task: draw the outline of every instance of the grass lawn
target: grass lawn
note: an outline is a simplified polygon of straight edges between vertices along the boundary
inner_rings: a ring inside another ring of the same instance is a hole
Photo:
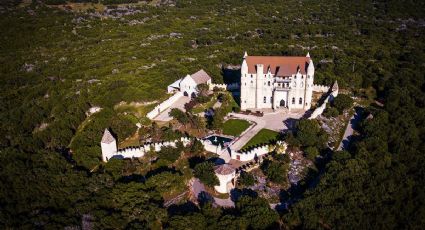
[[[237,119],[229,119],[231,120],[227,120],[224,124],[223,132],[225,135],[238,136],[251,125],[250,124],[248,121]]]
[[[279,133],[275,131],[267,129],[262,129],[251,139],[245,145],[242,149],[245,149],[254,146],[258,144],[263,144],[268,143],[278,137]]]

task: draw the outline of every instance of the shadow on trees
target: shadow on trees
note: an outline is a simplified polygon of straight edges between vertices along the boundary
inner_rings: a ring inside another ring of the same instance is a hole
[[[191,169],[195,169],[194,168],[196,165],[201,163],[205,161],[205,157],[203,156],[192,156],[194,157],[190,157],[188,160],[190,169],[191,167]]]
[[[223,78],[223,81],[225,84],[240,83],[241,70],[239,69],[231,69],[222,67],[221,73]]]
[[[169,215],[170,216],[181,215],[185,215],[191,213],[200,211],[197,205],[190,201],[185,202],[187,203],[180,204],[178,205],[174,204],[169,207],[168,206],[167,212]]]
[[[163,167],[160,167],[156,169],[152,170],[148,172],[147,173],[145,176],[146,180],[147,179],[158,174],[165,172],[170,172],[174,174],[175,173],[181,173],[180,171],[176,171],[174,168],[169,168],[165,166],[161,166]]]
[[[230,197],[233,202],[237,202],[242,196],[248,196],[253,198],[257,198],[258,197],[258,193],[255,191],[251,189],[245,188],[241,189],[235,188],[230,191]]]
[[[120,178],[118,180],[119,183],[124,183],[137,182],[141,182],[141,183],[145,182],[146,178],[142,175],[138,174],[130,174],[132,175],[123,176]]]
[[[213,203],[214,201],[214,197],[210,194],[205,191],[201,191],[198,195],[197,200],[201,206],[206,204],[207,203]]]

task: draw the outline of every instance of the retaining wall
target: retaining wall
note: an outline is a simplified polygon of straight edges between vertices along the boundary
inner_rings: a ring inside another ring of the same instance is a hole
[[[157,116],[168,108],[178,100],[182,97],[183,97],[183,93],[181,92],[177,92],[172,96],[158,105],[151,111],[145,115],[151,120]]]

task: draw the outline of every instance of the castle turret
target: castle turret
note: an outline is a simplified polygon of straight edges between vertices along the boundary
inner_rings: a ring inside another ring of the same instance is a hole
[[[310,58],[310,56],[309,51],[306,55],[306,57]]]
[[[305,87],[305,99],[304,106],[303,104],[304,109],[309,109],[311,108],[312,94],[314,82],[314,71],[315,71],[313,62],[311,58],[310,57],[309,63],[307,69],[307,77]],[[309,57],[309,54],[308,55]]]
[[[106,162],[113,156],[117,153],[117,145],[116,140],[112,135],[108,129],[105,129],[101,142],[102,158],[103,161]]]
[[[336,96],[337,98],[337,96],[339,92],[339,87],[337,81],[335,81],[331,89],[331,97],[332,95],[331,100],[333,100]]]
[[[312,59],[310,59],[307,70],[307,75],[308,75],[312,77],[314,76],[314,72],[315,70],[314,65]]]
[[[262,108],[264,103],[263,97],[264,97],[262,89],[263,89],[264,83],[264,68],[263,64],[257,64],[256,67],[257,67],[256,82],[256,97],[255,95],[256,103],[255,108]]]
[[[248,79],[248,66],[246,58],[248,57],[246,50],[243,57],[243,61],[241,67],[241,90],[240,95],[241,101],[240,105],[242,110],[245,110],[247,105],[247,103],[245,102],[249,101],[248,96],[248,90],[249,92],[247,85],[249,86],[250,84],[248,83],[250,83]]]
[[[241,76],[244,77],[246,76],[244,75],[248,73],[248,66],[245,58],[244,57],[241,67]]]

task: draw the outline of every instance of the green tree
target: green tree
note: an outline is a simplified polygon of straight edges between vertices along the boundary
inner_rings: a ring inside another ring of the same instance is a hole
[[[199,178],[201,182],[208,186],[212,187],[213,186],[219,185],[219,181],[214,171],[214,164],[210,162],[202,162],[204,163],[197,164],[194,169],[194,173],[195,177]]]
[[[245,186],[250,186],[254,185],[256,181],[254,177],[251,173],[248,173],[244,171],[242,172],[241,172],[239,180],[238,180],[240,184],[244,185]]]
[[[242,217],[248,221],[250,227],[254,229],[265,229],[274,227],[279,219],[279,216],[276,211],[272,210],[269,205],[268,201],[263,198],[254,198],[247,196],[242,196],[236,203],[236,207]]]
[[[170,116],[174,118],[180,123],[185,126],[186,126],[189,121],[189,119],[186,113],[177,108],[173,108],[169,113]]]
[[[353,99],[349,96],[345,94],[340,94],[333,100],[332,104],[334,108],[335,107],[339,112],[341,115],[343,112],[343,111],[351,107],[353,103]]]

